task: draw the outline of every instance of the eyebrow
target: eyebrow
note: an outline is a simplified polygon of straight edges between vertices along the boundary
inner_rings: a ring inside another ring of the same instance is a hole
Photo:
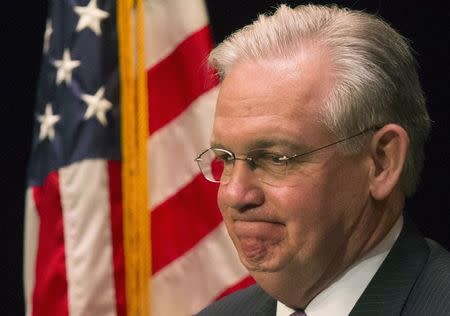
[[[304,151],[308,149],[308,147],[300,143],[295,143],[290,140],[279,138],[269,139],[265,139],[261,138],[263,139],[258,139],[251,142],[246,146],[246,150],[262,149],[266,149],[276,147],[283,147],[287,150],[298,151]],[[231,150],[229,147],[217,142],[212,141],[210,144],[211,147],[217,148],[221,148]]]

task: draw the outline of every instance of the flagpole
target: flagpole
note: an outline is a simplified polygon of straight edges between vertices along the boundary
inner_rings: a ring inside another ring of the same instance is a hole
[[[124,235],[126,286],[127,314],[133,316],[145,316],[150,315],[150,297],[151,255],[150,232],[150,214],[148,208],[147,152],[148,124],[148,110],[146,88],[146,78],[144,58],[143,13],[142,0],[119,0],[117,9],[118,19],[120,81],[122,135],[122,172]]]

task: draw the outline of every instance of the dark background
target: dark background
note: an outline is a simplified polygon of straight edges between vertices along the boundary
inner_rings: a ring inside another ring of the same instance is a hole
[[[22,269],[23,217],[26,169],[30,152],[31,130],[34,119],[33,111],[36,85],[42,48],[42,39],[45,25],[47,1],[14,2],[2,4],[0,16],[1,51],[0,58],[0,88],[2,92],[0,108],[0,138],[1,142],[0,159],[0,188],[3,204],[0,210],[1,255],[0,315],[23,315]],[[450,126],[448,103],[450,50],[449,46],[449,30],[450,12],[448,8],[448,1],[394,1],[390,0],[342,1],[336,0],[338,4],[375,13],[383,17],[405,36],[411,39],[420,67],[421,81],[427,98],[428,108],[434,123],[431,137],[426,148],[426,161],[422,183],[416,195],[407,202],[407,211],[425,235],[438,241],[450,250],[450,209],[448,184],[450,177]],[[207,0],[214,40],[219,43],[226,35],[248,23],[256,17],[257,13],[272,10],[280,3],[284,2],[292,5],[304,3],[306,1]],[[324,1],[310,1],[314,3],[329,3]]]

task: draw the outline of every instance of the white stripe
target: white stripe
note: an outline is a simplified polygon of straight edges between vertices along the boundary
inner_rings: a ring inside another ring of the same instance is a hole
[[[88,160],[73,164],[60,170],[59,174],[60,182],[61,201],[63,210],[63,218],[68,289],[69,316],[99,315],[112,316],[116,315],[115,290],[114,286],[112,241],[107,163],[103,160]]]
[[[208,19],[205,5],[203,0],[148,0],[144,2],[145,8],[144,15],[145,13],[145,49],[146,67],[149,68],[171,53],[175,48],[178,45],[191,34],[199,30],[208,24]]]
[[[218,228],[214,230],[195,247],[187,253],[176,260],[155,275],[152,280],[152,303],[153,315],[169,315],[184,316],[195,314],[210,303],[223,291],[246,277],[248,273],[239,261],[236,252],[223,223]]]
[[[32,298],[35,282],[36,261],[38,244],[39,230],[40,221],[38,216],[33,197],[32,188],[28,188],[26,192],[25,208],[24,231],[24,283],[25,301],[26,315],[31,316],[32,312]]]
[[[215,87],[195,100],[188,109],[168,124],[150,136],[148,143],[149,173],[149,183],[150,209],[153,209],[171,196],[177,193],[180,189],[193,180],[193,178],[200,172],[194,160],[197,154],[208,146],[210,140],[215,104],[217,97],[218,88]]]

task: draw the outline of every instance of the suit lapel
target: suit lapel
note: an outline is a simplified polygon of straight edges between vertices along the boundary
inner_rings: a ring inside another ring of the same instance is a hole
[[[405,217],[405,224],[399,237],[380,268],[375,275],[349,315],[351,316],[394,315],[400,315],[403,307],[415,281],[423,268],[429,255],[429,250],[423,238],[418,232],[412,223]]]
[[[276,314],[276,305],[277,301],[262,290],[263,294],[262,293],[263,296],[260,303],[258,304],[259,306],[258,310],[256,312],[255,316],[275,316]]]

